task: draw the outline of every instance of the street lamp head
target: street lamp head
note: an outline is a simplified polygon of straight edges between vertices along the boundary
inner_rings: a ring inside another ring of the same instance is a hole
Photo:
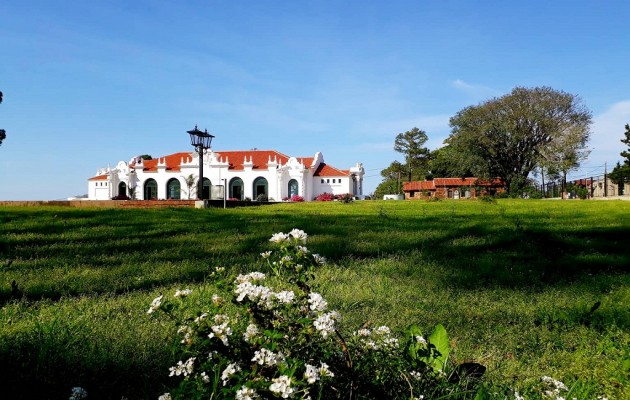
[[[215,136],[209,133],[208,134],[207,128],[203,133],[199,134],[201,145],[204,149],[210,149],[212,140]]]
[[[194,129],[186,132],[190,135],[191,145],[195,147],[201,147],[202,149],[206,149],[210,148],[211,143],[214,136],[208,133],[207,129],[203,132],[197,128],[196,124]]]

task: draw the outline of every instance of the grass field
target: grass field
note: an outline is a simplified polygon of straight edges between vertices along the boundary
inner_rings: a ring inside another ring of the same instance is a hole
[[[428,331],[441,322],[450,334],[453,362],[473,360],[488,367],[484,380],[496,398],[511,397],[513,388],[522,393],[535,393],[543,375],[553,376],[571,387],[573,396],[582,399],[629,399],[630,391],[630,202],[503,200],[495,204],[471,201],[413,202],[298,203],[235,209],[138,209],[0,208],[0,388],[9,398],[68,399],[72,386],[86,387],[91,399],[155,398],[175,383],[167,374],[173,362],[174,327],[167,321],[151,318],[145,313],[154,296],[182,287],[212,289],[211,271],[217,266],[249,271],[260,265],[259,253],[268,249],[268,238],[274,233],[299,228],[309,233],[309,249],[328,258],[329,264],[316,274],[322,293],[344,317],[343,326],[352,329],[366,322],[402,329],[413,322]]]

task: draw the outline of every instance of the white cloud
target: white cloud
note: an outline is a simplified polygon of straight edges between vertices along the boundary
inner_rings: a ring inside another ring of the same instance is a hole
[[[454,88],[462,92],[475,99],[480,100],[488,99],[489,98],[499,96],[501,92],[493,88],[481,85],[473,84],[464,81],[460,79],[456,79],[449,84]]]

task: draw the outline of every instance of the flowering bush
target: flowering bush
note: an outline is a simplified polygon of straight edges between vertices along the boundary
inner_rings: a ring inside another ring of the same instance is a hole
[[[304,198],[301,196],[297,195],[293,195],[292,197],[291,195],[290,201],[295,202],[304,202]]]
[[[348,193],[344,194],[338,195],[334,198],[337,200],[343,203],[349,203],[353,201],[354,200],[354,196],[352,194]]]
[[[373,398],[422,398],[421,393],[434,393],[448,386],[444,373],[448,349],[446,331],[440,325],[426,340],[418,327],[411,326],[402,337],[392,332],[387,326],[362,328],[345,335],[340,330],[341,314],[329,308],[328,303],[312,286],[315,270],[326,263],[325,258],[310,251],[306,246],[308,235],[302,230],[294,229],[288,233],[276,233],[269,240],[274,249],[261,253],[265,272],[254,272],[230,276],[222,267],[213,273],[218,285],[230,288],[229,292],[222,295],[201,292],[196,299],[205,307],[195,312],[187,301],[196,294],[189,289],[177,290],[171,299],[162,295],[154,299],[146,313],[153,314],[159,310],[169,315],[178,325],[180,361],[169,369],[169,376],[179,379],[179,386],[170,393],[162,394],[162,399],[177,398],[255,399],[262,398],[337,398],[345,393]]]
[[[331,193],[322,193],[315,198],[316,201],[331,201],[335,200],[335,196]]]

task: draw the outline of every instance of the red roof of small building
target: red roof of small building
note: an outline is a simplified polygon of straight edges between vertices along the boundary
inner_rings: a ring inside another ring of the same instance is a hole
[[[419,181],[405,182],[403,185],[403,191],[408,192],[412,191],[431,190],[435,190],[438,188],[452,187],[471,186],[500,187],[505,186],[504,182],[497,178],[489,180],[481,179],[474,177],[469,177],[467,178],[435,178],[432,180]]]

